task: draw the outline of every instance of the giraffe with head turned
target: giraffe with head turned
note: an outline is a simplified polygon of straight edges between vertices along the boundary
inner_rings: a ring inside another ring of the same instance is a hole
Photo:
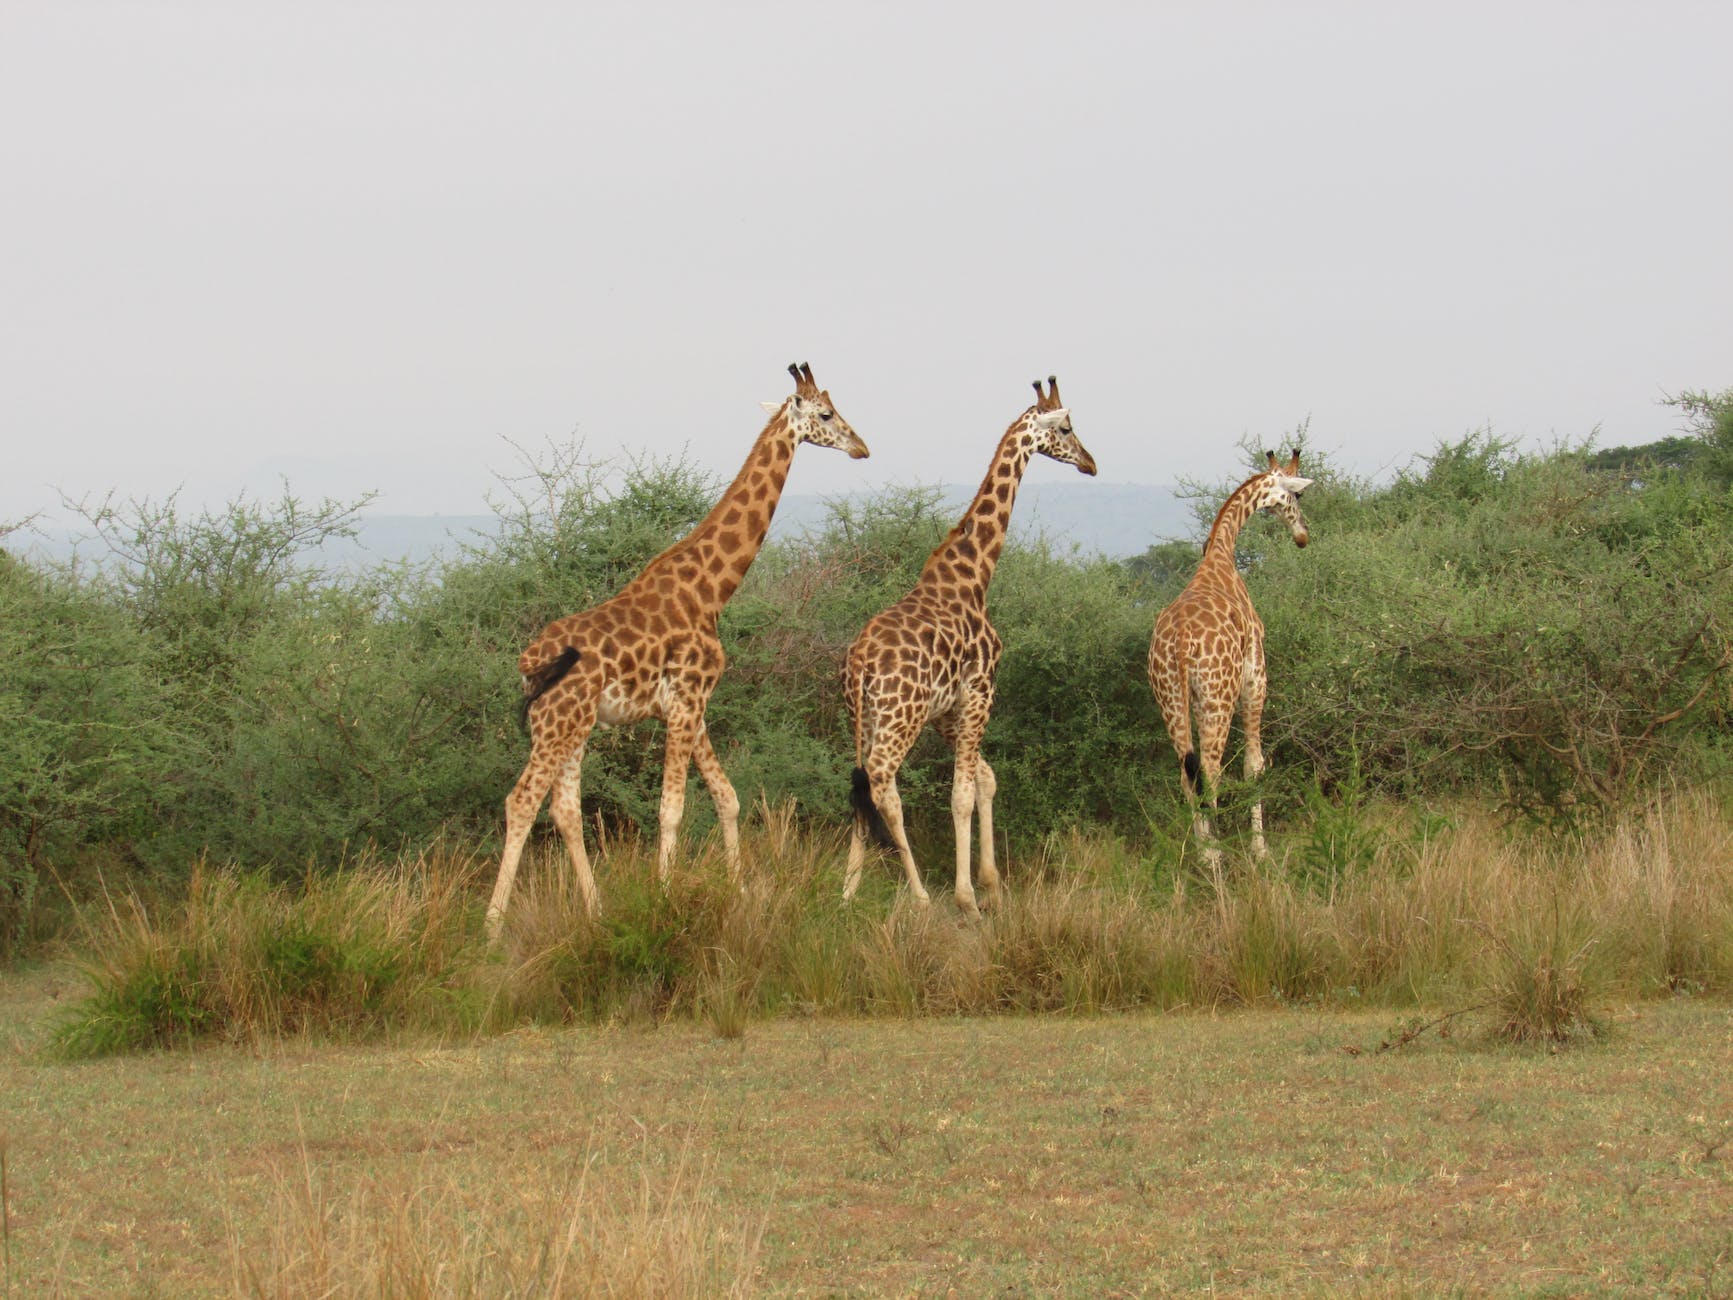
[[[992,806],[997,780],[979,750],[993,701],[994,677],[1002,646],[986,612],[986,592],[1002,549],[1021,476],[1037,452],[1094,476],[1096,463],[1072,430],[1070,413],[1061,403],[1056,379],[1050,376],[1046,393],[1036,380],[1037,401],[1013,421],[1001,439],[981,486],[961,519],[932,553],[911,593],[872,619],[850,648],[845,666],[845,696],[855,739],[853,802],[856,814],[847,863],[843,898],[852,898],[861,880],[868,833],[899,853],[911,892],[922,906],[930,902],[906,836],[895,776],[923,727],[930,721],[955,753],[951,806],[956,838],[955,902],[966,915],[980,916],[971,876],[971,818],[978,815],[981,850],[978,875],[987,905],[995,903],[1000,883],[994,857]]]
[[[1297,547],[1304,548],[1310,540],[1298,499],[1312,481],[1299,476],[1299,452],[1297,448],[1283,467],[1272,452],[1265,452],[1267,468],[1244,482],[1227,497],[1210,530],[1198,568],[1181,594],[1157,615],[1148,658],[1148,676],[1181,767],[1182,784],[1193,811],[1194,831],[1212,868],[1219,867],[1220,857],[1202,801],[1215,810],[1229,729],[1237,705],[1243,717],[1245,779],[1251,783],[1264,771],[1260,723],[1267,692],[1263,627],[1235,561],[1235,546],[1240,529],[1253,514],[1264,510],[1284,520]],[[1253,852],[1267,857],[1261,800],[1254,800],[1251,816]]]
[[[592,916],[598,909],[597,891],[584,846],[580,796],[580,767],[591,729],[660,717],[667,729],[660,813],[659,876],[667,883],[683,811],[688,768],[694,761],[716,805],[730,871],[739,876],[738,800],[708,737],[703,713],[725,663],[717,620],[764,542],[799,443],[843,450],[858,460],[869,451],[804,365],[790,365],[796,391],[780,403],[764,403],[771,416],[734,480],[711,511],[687,535],[662,552],[616,596],[586,611],[560,618],[544,628],[519,658],[531,754],[506,802],[506,842],[486,921],[490,940],[498,938],[526,839],[544,798],[552,791],[551,814],[567,848],[586,908]]]

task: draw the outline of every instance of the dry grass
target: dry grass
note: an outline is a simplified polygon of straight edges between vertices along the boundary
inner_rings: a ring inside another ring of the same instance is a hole
[[[1563,1041],[1595,1029],[1598,1002],[1733,989],[1733,824],[1711,795],[1688,794],[1591,839],[1522,835],[1464,813],[1453,829],[1408,835],[1394,809],[1360,838],[1373,847],[1354,870],[1331,875],[1326,891],[1277,863],[1230,862],[1220,887],[1098,836],[1061,839],[1011,877],[1005,904],[982,925],[965,921],[946,902],[914,909],[889,869],[875,871],[852,907],[838,901],[841,847],[836,837],[798,832],[787,810],[763,810],[747,837],[744,887],[733,887],[713,846],[700,850],[663,890],[648,852],[615,844],[601,863],[602,918],[589,919],[560,861],[533,861],[509,915],[503,953],[489,954],[479,940],[480,896],[490,864],[455,853],[310,879],[298,893],[218,871],[200,871],[181,906],[113,905],[88,923],[86,973],[95,992],[62,1035],[68,1050],[89,1054],[215,1037],[253,1042],[301,1032],[354,1036],[401,1031],[453,1035],[533,1023],[644,1023],[695,1016],[729,1039],[769,1016],[841,1013],[904,1016],[1276,1005],[1409,1006],[1498,1002],[1503,1019],[1494,1032]]]
[[[587,1159],[561,1177],[502,1194],[510,1179],[490,1180],[484,1189],[421,1169],[414,1178],[362,1176],[346,1194],[331,1190],[332,1179],[305,1150],[292,1174],[278,1173],[265,1231],[236,1227],[231,1236],[232,1295],[260,1300],[434,1300],[446,1297],[728,1297],[752,1295],[763,1222],[731,1223],[710,1198],[711,1190],[685,1151],[668,1174],[640,1168],[635,1183]]]
[[[1613,1037],[1561,1054],[1436,1033],[1380,1054],[1392,1013],[1280,1008],[1128,1015],[754,1020],[744,1039],[721,1040],[699,1019],[640,1027],[528,1028],[448,1046],[334,1044],[304,1040],[68,1063],[0,1052],[11,1189],[11,1295],[540,1295],[555,1274],[630,1293],[629,1277],[660,1277],[655,1288],[823,1295],[1443,1294],[1717,1295],[1733,1283],[1733,1045],[1724,1001],[1679,997],[1613,1006]],[[38,976],[38,996],[8,1003],[38,1026],[51,1008]]]

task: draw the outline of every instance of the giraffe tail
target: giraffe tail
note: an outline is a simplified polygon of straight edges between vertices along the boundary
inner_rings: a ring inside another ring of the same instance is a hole
[[[1201,792],[1200,775],[1201,767],[1196,750],[1188,750],[1181,759],[1182,777],[1188,794],[1196,798]]]
[[[563,679],[580,658],[577,648],[567,646],[553,661],[523,678],[523,698],[520,708],[520,723],[524,730],[528,730],[529,711],[534,702],[549,691]]]
[[[885,847],[895,847],[895,843],[883,818],[872,797],[869,777],[864,767],[857,766],[853,769],[851,799],[857,825],[876,842]]]

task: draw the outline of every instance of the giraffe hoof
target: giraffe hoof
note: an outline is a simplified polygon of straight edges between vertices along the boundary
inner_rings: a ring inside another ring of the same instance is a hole
[[[974,896],[958,894],[955,899],[960,912],[968,919],[978,922],[981,918],[981,911]]]

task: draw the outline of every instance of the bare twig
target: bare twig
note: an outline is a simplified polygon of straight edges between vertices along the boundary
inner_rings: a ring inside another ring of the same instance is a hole
[[[1494,1005],[1491,1000],[1453,1010],[1426,1022],[1404,1029],[1393,1038],[1388,1038],[1380,1042],[1376,1051],[1381,1053],[1409,1045],[1430,1030],[1463,1015],[1488,1008]]]

